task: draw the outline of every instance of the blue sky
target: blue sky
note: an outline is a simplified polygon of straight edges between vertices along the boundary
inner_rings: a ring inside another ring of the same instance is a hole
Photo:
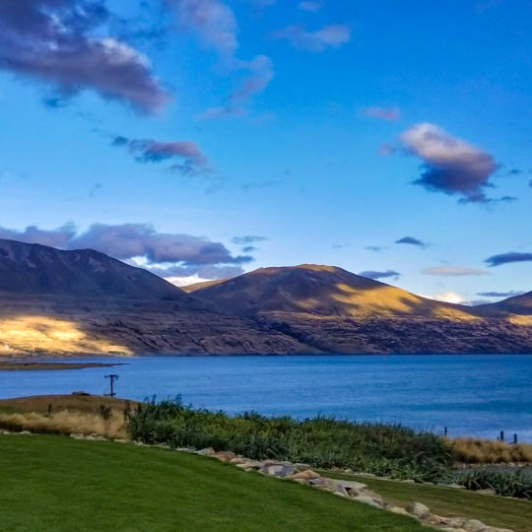
[[[90,247],[145,267],[178,283],[231,276],[260,267],[315,263],[339,266],[426,296],[466,302],[492,301],[531,289],[532,246],[531,217],[532,181],[532,41],[527,23],[532,19],[532,3],[524,0],[369,1],[313,0],[21,0],[0,4],[0,237],[54,245],[61,248]]]

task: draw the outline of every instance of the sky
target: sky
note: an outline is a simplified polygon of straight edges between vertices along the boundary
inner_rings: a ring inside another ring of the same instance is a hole
[[[262,267],[308,263],[334,265],[431,298],[470,304],[491,302],[532,290],[532,35],[528,29],[532,14],[531,0],[306,0],[8,0],[0,3],[0,237],[70,249],[89,247],[152,271],[180,285],[237,275]]]

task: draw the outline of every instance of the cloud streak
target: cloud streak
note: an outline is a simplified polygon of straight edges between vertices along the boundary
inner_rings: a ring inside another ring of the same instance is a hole
[[[423,269],[421,273],[425,275],[440,276],[448,276],[452,277],[457,276],[472,276],[487,275],[490,273],[485,270],[476,268],[470,268],[450,265],[448,266],[432,267]]]
[[[376,271],[371,270],[365,271],[359,273],[360,276],[375,280],[386,278],[396,278],[400,277],[400,273],[392,270],[388,270],[383,272],[381,271]]]
[[[152,73],[151,66],[147,58],[129,45],[110,36],[100,36],[112,17],[102,1],[92,0],[19,0],[0,2],[0,68],[11,72],[18,76],[37,80],[53,89],[60,98],[51,98],[54,102],[70,98],[87,89],[96,91],[101,97],[126,103],[143,113],[153,113],[165,105],[169,99],[169,95]]]
[[[402,238],[395,241],[396,244],[402,244],[411,245],[423,248],[427,247],[426,246],[426,244],[420,240],[416,238],[410,236],[406,236]]]
[[[532,262],[532,253],[510,252],[491,256],[483,261],[491,267],[499,266],[504,264],[524,262]]]
[[[195,143],[189,141],[167,142],[162,142],[149,139],[132,139],[122,136],[116,136],[111,144],[115,147],[126,147],[138,163],[159,163],[177,159],[179,162],[172,165],[169,169],[178,171],[187,175],[197,175],[208,171],[207,165],[208,161],[207,157],[203,154]]]
[[[331,48],[339,48],[348,43],[351,38],[351,33],[350,28],[344,25],[336,24],[325,25],[320,29],[313,31],[307,30],[305,26],[299,24],[295,24],[273,33],[272,37],[276,39],[281,39],[289,41],[295,48],[315,52],[322,52]]]
[[[412,183],[430,190],[447,194],[461,196],[463,202],[483,202],[494,201],[486,198],[485,189],[493,186],[489,180],[498,167],[492,156],[460,139],[453,137],[437,126],[429,123],[420,123],[402,133],[400,139],[407,152],[420,158],[422,162],[422,169],[421,176]]]
[[[362,110],[362,114],[367,117],[374,118],[386,121],[392,122],[400,120],[401,115],[400,111],[398,107],[394,107],[388,108],[371,106]]]

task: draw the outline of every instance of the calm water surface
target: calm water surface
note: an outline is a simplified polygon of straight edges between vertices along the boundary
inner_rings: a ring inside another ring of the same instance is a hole
[[[509,436],[518,433],[520,441],[532,441],[532,355],[382,356],[330,356],[247,357],[152,357],[112,360],[126,365],[109,368],[90,368],[81,370],[0,372],[0,398],[40,394],[58,394],[81,390],[96,394],[108,392],[108,381],[103,377],[111,372],[120,375],[116,386],[119,396],[141,400],[154,395],[161,399],[180,394],[184,402],[193,406],[220,409],[232,414],[252,410],[268,415],[288,415],[301,418],[323,414],[351,420],[397,422],[417,428],[441,433],[446,425],[451,436],[470,435],[495,438],[502,429]]]

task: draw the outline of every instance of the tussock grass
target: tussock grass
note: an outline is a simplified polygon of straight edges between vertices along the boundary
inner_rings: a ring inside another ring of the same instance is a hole
[[[342,467],[398,478],[425,481],[441,480],[449,475],[452,461],[450,449],[445,441],[430,433],[417,432],[409,428],[397,425],[354,423],[321,416],[299,422],[289,417],[266,417],[252,412],[232,417],[224,413],[192,408],[184,405],[177,399],[140,405],[130,416],[128,427],[131,438],[149,444],[164,443],[174,447],[213,448],[217,451],[229,450],[254,459],[274,459],[308,463],[314,467],[327,468]]]
[[[458,462],[470,464],[487,464],[520,463],[532,463],[532,444],[520,444],[514,445],[499,441],[482,440],[471,438],[457,438],[450,441],[454,459]]]
[[[97,435],[112,439],[125,438],[127,434],[123,415],[105,410],[103,415],[89,413],[71,412],[66,410],[48,415],[34,412],[24,413],[0,414],[0,428],[12,431],[27,431],[52,434],[68,434],[73,433],[87,435]]]

